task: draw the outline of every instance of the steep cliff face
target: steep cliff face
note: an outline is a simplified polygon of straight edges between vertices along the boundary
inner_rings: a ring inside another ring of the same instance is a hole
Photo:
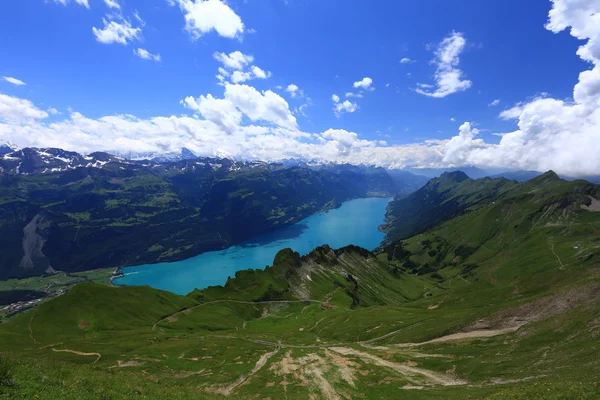
[[[54,272],[49,260],[43,252],[44,245],[47,240],[48,231],[52,223],[50,219],[41,213],[39,213],[27,224],[23,230],[23,256],[19,264],[20,268],[48,273]]]

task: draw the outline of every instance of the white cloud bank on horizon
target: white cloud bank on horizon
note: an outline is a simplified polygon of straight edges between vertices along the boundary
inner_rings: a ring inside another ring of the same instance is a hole
[[[458,135],[448,140],[433,140],[406,145],[390,145],[382,141],[360,139],[359,134],[341,129],[329,129],[320,133],[301,132],[286,100],[270,90],[260,92],[252,86],[223,82],[224,96],[220,98],[208,94],[197,97],[189,96],[181,101],[184,106],[196,113],[192,116],[164,116],[142,119],[129,115],[116,115],[93,119],[71,110],[62,121],[50,120],[50,111],[45,111],[28,100],[0,94],[0,140],[7,140],[20,146],[57,147],[83,152],[99,151],[142,152],[176,151],[185,146],[200,155],[227,155],[238,158],[272,161],[294,158],[374,165],[392,168],[417,167],[457,167],[466,165],[513,168],[543,171],[551,169],[566,175],[582,176],[600,173],[600,3],[596,0],[554,0],[546,29],[556,34],[571,27],[570,34],[585,42],[576,53],[591,65],[591,69],[582,72],[574,89],[572,102],[545,97],[534,98],[502,112],[502,118],[518,120],[518,130],[503,135],[499,144],[491,144],[478,137],[479,132],[468,122],[461,124]],[[338,96],[333,95],[331,100],[336,104],[343,104]]]

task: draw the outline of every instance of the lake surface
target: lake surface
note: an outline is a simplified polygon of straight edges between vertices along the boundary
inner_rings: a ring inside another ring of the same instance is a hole
[[[182,261],[123,268],[124,277],[113,280],[115,285],[146,285],[180,294],[187,294],[196,288],[201,289],[211,286],[222,285],[239,270],[252,269],[262,269],[272,264],[276,253],[285,248],[291,248],[303,255],[317,247],[326,244],[335,249],[352,244],[371,250],[379,246],[385,235],[377,229],[384,222],[387,206],[392,198],[364,198],[344,202],[341,207],[325,213],[318,213],[287,227],[252,239],[224,250],[208,252]]]

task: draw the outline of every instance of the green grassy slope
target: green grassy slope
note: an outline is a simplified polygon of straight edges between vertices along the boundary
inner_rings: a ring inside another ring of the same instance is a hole
[[[289,249],[278,253],[273,266],[264,271],[241,271],[223,287],[213,287],[181,297],[147,288],[110,288],[86,283],[0,327],[0,357],[6,358],[12,385],[0,385],[0,396],[7,398],[115,398],[243,398],[333,399],[352,398],[394,399],[599,399],[600,272],[597,255],[600,251],[600,213],[592,206],[600,194],[598,187],[582,181],[564,182],[549,173],[526,184],[513,184],[492,200],[482,196],[457,216],[407,240],[390,245],[377,255],[356,247],[333,250],[324,245],[303,258]],[[495,187],[495,183],[484,182],[482,187]],[[112,393],[104,389],[110,380]]]

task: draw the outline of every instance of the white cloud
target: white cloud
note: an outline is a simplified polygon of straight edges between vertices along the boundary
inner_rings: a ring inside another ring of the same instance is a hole
[[[350,98],[354,97],[355,98],[362,98],[363,96],[363,94],[361,93],[347,92],[345,95],[345,97]]]
[[[332,95],[332,99],[334,103],[334,114],[338,117],[340,117],[342,113],[351,113],[355,112],[358,108],[357,104],[350,101],[349,100],[341,101],[337,95]]]
[[[498,106],[500,104],[501,100],[500,99],[496,99],[494,100],[487,105],[491,107]]]
[[[306,117],[307,117],[307,115],[305,111],[308,107],[309,105],[310,104],[306,103],[298,107],[294,108],[294,114],[296,115],[300,115]]]
[[[334,103],[338,103],[340,101],[340,97],[338,95],[334,94],[332,96],[332,100]]]
[[[465,165],[468,161],[469,153],[466,149],[471,148],[480,148],[485,147],[483,140],[474,138],[479,133],[477,129],[472,128],[470,122],[466,122],[459,127],[459,135],[452,138],[446,145],[446,151],[444,155],[443,162],[459,166]]]
[[[192,110],[200,112],[200,113],[205,119],[214,123],[222,129],[227,134],[234,134],[238,129],[242,119],[243,115],[229,99],[220,99],[214,98],[210,93],[206,96],[201,96],[197,99],[194,99],[191,95],[180,102],[186,107]]]
[[[28,122],[34,120],[44,119],[48,117],[48,113],[36,107],[31,101],[10,96],[0,93],[0,122],[2,121],[13,124],[19,124]]]
[[[407,57],[403,58],[400,61],[401,64],[407,64],[415,62],[415,61]]]
[[[230,76],[231,82],[236,83],[241,83],[249,80],[256,79],[266,79],[271,76],[271,72],[265,72],[260,67],[252,66],[250,70],[245,72],[243,71],[233,71]]]
[[[235,38],[241,35],[244,31],[245,27],[240,17],[224,2],[220,0],[168,0],[173,5],[177,3],[184,14],[186,24],[185,29],[190,35],[193,40],[197,40],[202,36],[214,30],[222,37],[231,38]]]
[[[237,50],[228,54],[216,52],[213,54],[213,58],[221,63],[224,67],[219,67],[219,73],[216,78],[221,82],[224,82],[228,77],[234,83],[240,83],[254,79],[266,79],[272,76],[271,71],[266,71],[254,65],[250,66],[249,70],[244,71],[245,68],[254,61],[254,57],[250,55],[246,55]]]
[[[3,80],[14,85],[21,86],[26,85],[26,83],[16,78],[12,77],[7,77],[6,76],[2,77]]]
[[[294,84],[290,84],[286,87],[285,91],[289,93],[292,98],[301,98],[305,95],[304,94],[303,90],[298,87],[298,86]]]
[[[461,33],[453,32],[440,43],[435,53],[435,59],[431,62],[437,67],[434,76],[437,86],[434,91],[423,90],[433,88],[433,86],[420,84],[416,91],[417,93],[436,98],[442,98],[454,93],[467,90],[472,86],[472,82],[463,78],[463,72],[457,68],[460,61],[459,57],[468,42]]]
[[[104,0],[105,4],[110,8],[118,9],[119,10],[121,8],[119,4],[116,0]]]
[[[516,168],[541,171],[554,170],[559,173],[574,176],[594,175],[600,173],[600,3],[596,0],[554,0],[546,28],[555,34],[566,30],[577,39],[587,41],[576,51],[582,60],[589,62],[593,68],[580,72],[578,81],[573,90],[573,102],[540,96],[501,113],[501,118],[518,119],[518,130],[503,134],[499,144],[486,144],[479,142],[470,142],[467,134],[460,133],[464,140],[453,138],[454,144],[452,152],[445,158],[448,162]]]
[[[269,71],[266,72],[260,68],[256,66],[252,66],[251,69],[251,71],[255,78],[260,79],[266,79],[270,77],[271,76],[271,72]]]
[[[269,90],[265,91],[261,93],[251,86],[245,85],[233,85],[229,84],[225,86],[225,97],[233,103],[236,107],[253,121],[266,121],[288,129],[297,129],[297,123],[295,118],[290,111],[288,103],[279,95]]]
[[[374,90],[373,86],[372,88],[373,81],[370,77],[366,77],[361,80],[356,82],[354,82],[353,87],[356,88],[360,88],[366,90]]]
[[[201,96],[197,99],[190,97],[182,100],[182,104],[188,108],[199,112],[208,120],[220,126],[226,133],[232,133],[235,127],[241,122],[242,114],[246,116],[252,121],[265,121],[287,129],[297,130],[297,121],[290,110],[287,102],[279,95],[269,90],[261,93],[251,86],[225,83],[224,99],[216,99],[210,95]]]
[[[145,22],[140,16],[138,11],[136,10],[134,10],[133,14],[135,19],[136,19],[141,26],[145,26]]]
[[[88,0],[52,0],[56,3],[59,3],[65,6],[66,6],[71,2],[81,5],[89,9],[89,5]]]
[[[509,109],[502,111],[499,115],[500,118],[506,120],[515,119],[519,119],[519,118],[522,114],[524,110],[523,104],[519,104]]]
[[[160,62],[161,58],[160,54],[153,54],[142,48],[138,48],[133,50],[134,54],[140,58],[146,60],[150,60],[156,62]]]
[[[254,61],[254,57],[250,55],[245,55],[239,51],[235,51],[228,54],[216,52],[213,54],[213,58],[223,64],[224,67],[235,70],[241,70]]]
[[[92,30],[98,42],[106,44],[117,43],[125,45],[129,42],[140,38],[141,34],[141,28],[134,28],[129,21],[119,17],[115,20],[109,20],[105,18],[103,20],[104,26],[103,30],[92,26]]]
[[[93,119],[71,110],[62,120],[46,122],[47,114],[27,100],[0,95],[0,140],[6,140],[22,147],[57,147],[85,153],[101,151],[128,153],[160,152],[177,151],[186,146],[199,155],[210,156],[229,155],[236,158],[275,161],[291,158],[332,162],[375,165],[396,168],[416,165],[423,166],[433,166],[432,161],[440,158],[445,146],[445,141],[433,141],[401,146],[387,146],[385,142],[361,139],[357,133],[333,129],[320,134],[300,131],[284,99],[272,92],[259,92],[245,85],[225,84],[225,96],[221,99],[206,94],[197,98],[187,97],[181,103],[202,117],[172,116],[159,116],[143,119],[128,115],[114,115]],[[253,125],[241,125],[246,118],[251,121]],[[267,125],[257,125],[264,121]]]
[[[456,118],[452,117],[451,116],[450,121],[455,122],[456,120]]]

